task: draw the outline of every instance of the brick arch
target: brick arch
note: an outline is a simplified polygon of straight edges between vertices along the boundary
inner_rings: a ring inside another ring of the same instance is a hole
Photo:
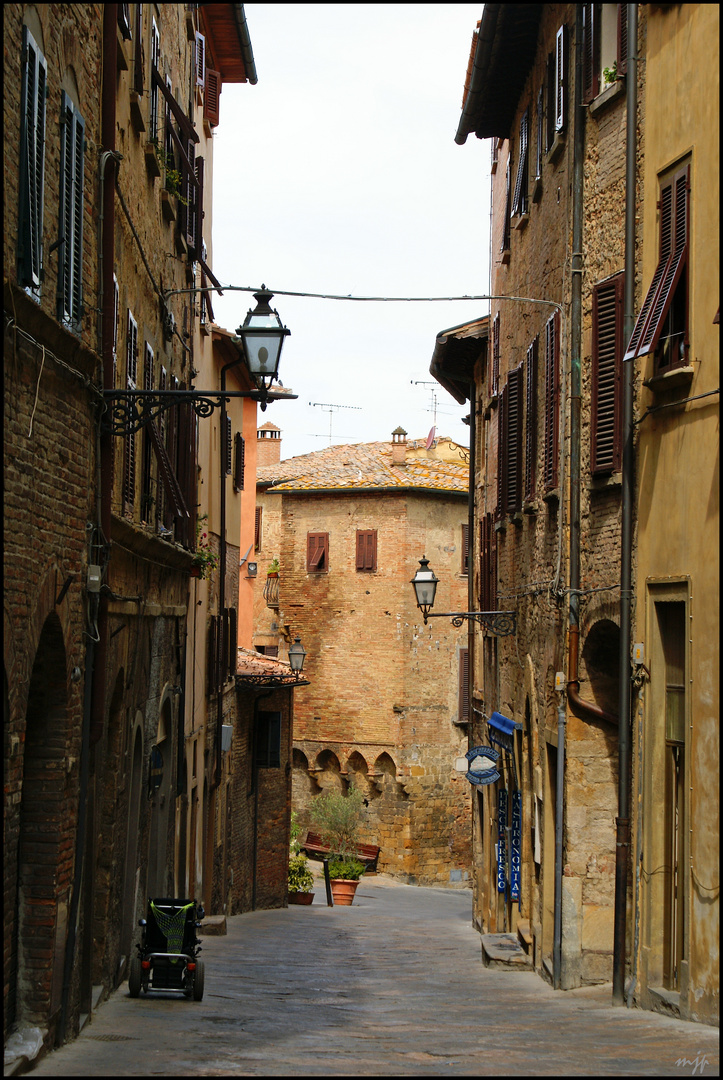
[[[354,750],[349,754],[346,765],[347,775],[347,783],[352,785],[361,791],[367,801],[371,798],[378,794],[370,780],[368,763],[365,758],[358,750]]]
[[[66,764],[71,726],[67,696],[67,664],[63,630],[58,616],[54,611],[46,618],[40,634],[28,688],[16,872],[17,890],[15,992],[15,1016],[18,1021],[52,1026],[61,1004],[65,944],[78,802],[70,794]]]
[[[327,748],[317,754],[314,768],[316,781],[322,791],[334,789],[344,792],[346,788],[339,760],[335,752]]]

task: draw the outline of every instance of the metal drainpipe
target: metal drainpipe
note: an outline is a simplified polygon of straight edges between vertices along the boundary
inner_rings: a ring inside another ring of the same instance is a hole
[[[564,788],[564,771],[566,707],[564,692],[561,691],[558,709],[558,746],[556,776],[556,794],[555,877],[554,935],[553,948],[553,989],[561,989],[562,931],[562,870],[563,860],[562,829],[564,802],[563,794]]]
[[[633,409],[634,365],[629,362],[623,365],[623,450],[622,473],[620,635],[619,670],[619,724],[618,733],[619,773],[615,887],[613,975],[613,1005],[623,1005],[626,957],[627,882],[630,839],[629,800],[630,787],[631,639],[633,489]],[[624,340],[629,340],[633,327],[635,292],[636,131],[637,125],[637,4],[628,4],[627,9],[628,29],[626,147],[625,277],[624,288]]]
[[[581,103],[583,51],[582,44],[582,5],[576,5],[575,54],[573,158],[572,249],[570,319],[570,466],[569,474],[570,494],[569,642],[568,695],[572,701],[579,687],[577,680],[577,645],[579,638],[580,523],[580,424],[581,366],[582,221],[583,217],[584,141],[585,110]],[[557,989],[561,988],[562,946],[562,873],[563,852],[565,723],[558,715],[557,780],[556,807],[555,926],[560,928],[552,965],[557,965]],[[561,712],[566,707],[563,700],[560,705]],[[574,653],[575,667],[570,663]]]
[[[470,442],[468,508],[468,541],[467,562],[468,584],[468,612],[474,611],[474,562],[473,558],[474,544],[474,521],[476,466],[476,390],[474,380],[469,385],[470,415]],[[468,620],[468,723],[467,727],[468,737],[471,730],[472,708],[474,680],[474,670],[475,624],[473,620]]]

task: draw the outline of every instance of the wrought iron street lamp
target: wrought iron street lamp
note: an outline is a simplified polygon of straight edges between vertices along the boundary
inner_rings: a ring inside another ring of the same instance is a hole
[[[253,295],[258,304],[253,311],[249,310],[243,324],[236,330],[241,340],[248,368],[260,389],[266,394],[274,381],[278,376],[278,367],[284,338],[290,334],[290,330],[283,326],[277,311],[269,305],[273,295],[263,284],[261,290]],[[262,398],[262,409],[265,405],[265,398]]]
[[[302,671],[306,655],[306,651],[301,643],[300,639],[297,635],[293,645],[289,648],[288,653],[289,664],[298,681],[300,675]]]
[[[422,557],[419,568],[411,582],[413,586],[418,607],[422,610],[425,626],[429,618],[438,617],[450,618],[454,626],[461,627],[465,620],[476,622],[488,632],[497,636],[505,636],[514,635],[516,631],[516,612],[491,611],[487,612],[431,612],[434,604],[438,579],[431,568],[426,557]]]

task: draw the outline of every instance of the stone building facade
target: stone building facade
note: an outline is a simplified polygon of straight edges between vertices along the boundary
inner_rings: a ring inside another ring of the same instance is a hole
[[[410,883],[468,885],[470,865],[470,791],[453,766],[466,744],[467,701],[461,702],[458,690],[465,663],[466,635],[443,622],[424,626],[409,582],[425,553],[440,577],[440,605],[451,611],[467,610],[466,540],[468,471],[464,452],[444,439],[428,451],[422,443],[409,443],[400,429],[391,442],[342,446],[258,467],[259,578],[274,557],[281,569],[257,595],[254,641],[257,649],[279,656],[298,635],[307,653],[305,668],[310,685],[296,692],[293,751],[293,805],[302,828],[308,826],[310,802],[329,787],[345,791],[351,782],[363,792],[366,802],[360,840],[380,845],[379,867]]]
[[[249,645],[252,583],[239,580],[240,549],[254,544],[256,393],[237,342],[213,318],[211,235],[212,146],[223,82],[257,81],[242,5],[26,5],[5,8],[4,199],[6,379],[4,401],[5,532],[4,679],[5,695],[4,1030],[36,1025],[47,1047],[75,1035],[100,1000],[123,980],[148,895],[190,895],[204,901],[210,913],[245,909],[254,902],[285,904],[289,783],[284,771],[264,772],[264,793],[246,813],[246,823],[272,815],[275,839],[250,895],[253,845],[239,839],[233,800],[247,807],[253,767],[243,749],[254,744],[249,724],[258,690],[237,679],[237,641]],[[186,399],[158,400],[137,425],[125,409],[131,394],[197,390],[217,391],[212,416],[197,416]],[[218,404],[223,369],[228,390],[247,395]],[[285,689],[279,708],[288,735],[290,698]]]
[[[682,839],[693,802],[673,788],[705,803],[709,787],[702,762],[703,745],[717,764],[717,739],[711,739],[709,696],[700,702],[700,721],[692,722],[693,698],[685,695],[684,749],[666,737],[662,617],[676,599],[688,612],[697,561],[689,512],[669,521],[675,493],[698,493],[699,516],[715,528],[718,516],[702,510],[715,457],[706,418],[717,408],[717,327],[713,327],[717,293],[708,293],[709,325],[687,323],[698,350],[714,356],[696,386],[715,403],[690,416],[688,441],[665,439],[674,418],[645,423],[651,404],[672,407],[699,374],[691,360],[660,360],[671,342],[666,329],[688,309],[676,287],[683,264],[692,275],[683,183],[675,235],[680,247],[666,253],[672,276],[646,308],[644,302],[659,254],[662,180],[698,146],[699,198],[718,221],[706,195],[716,188],[717,154],[702,133],[717,121],[705,114],[697,127],[684,107],[673,109],[658,92],[676,61],[700,73],[711,70],[704,53],[718,15],[704,5],[487,5],[472,48],[457,143],[471,134],[492,140],[491,312],[489,318],[439,334],[431,371],[460,402],[469,401],[474,432],[475,518],[473,578],[481,606],[516,610],[515,637],[476,633],[471,657],[472,745],[502,745],[498,781],[480,787],[475,802],[474,919],[483,934],[516,933],[534,968],[560,988],[613,979],[614,997],[708,1021],[717,1016],[718,945],[711,936],[709,882],[718,880],[707,839]],[[642,307],[651,338],[637,346],[666,371],[630,367],[635,313]],[[709,285],[717,261],[699,244],[694,271]],[[661,458],[684,447],[691,467],[658,471]],[[678,860],[677,873],[656,880],[653,863],[665,867],[665,842]],[[717,617],[702,607],[703,639],[717,642]],[[645,666],[646,637],[656,651],[655,672]],[[697,661],[704,682],[711,669],[705,646]],[[662,553],[655,541],[671,532],[678,539]],[[717,93],[699,86],[698,97],[717,106]],[[672,237],[670,212],[661,235]],[[510,731],[499,739],[500,714]]]

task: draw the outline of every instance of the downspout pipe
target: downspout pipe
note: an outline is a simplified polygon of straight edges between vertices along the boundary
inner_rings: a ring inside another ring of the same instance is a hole
[[[613,966],[613,1005],[624,1005],[626,954],[627,889],[630,840],[631,728],[631,642],[632,552],[634,476],[633,433],[634,364],[629,362],[623,365],[623,448],[622,471],[621,545],[620,643],[619,662],[619,714],[618,741],[619,763],[618,815],[616,823],[616,855]],[[626,144],[625,270],[624,293],[624,341],[629,340],[633,329],[635,294],[635,248],[637,91],[637,4],[628,4],[627,8],[628,30]]]
[[[476,468],[476,388],[473,378],[469,385],[470,412],[469,417],[470,437],[469,466],[467,571],[468,575],[468,612],[474,611],[474,560],[472,556],[474,549],[475,486]],[[475,628],[474,620],[469,619],[468,625],[468,718],[471,722],[474,681],[474,664]],[[468,723],[467,733],[471,733],[471,723]]]
[[[567,690],[570,701],[579,700],[579,684],[577,676],[577,656],[579,637],[580,539],[580,432],[582,313],[582,247],[585,111],[581,103],[583,54],[582,33],[582,4],[576,6],[575,39],[575,71],[574,84],[572,190],[572,250],[569,346],[570,364],[570,438],[569,497],[570,527],[568,678]],[[553,979],[555,988],[562,989],[562,884],[564,811],[565,703],[562,694],[558,715],[558,733],[555,823],[555,873]]]

